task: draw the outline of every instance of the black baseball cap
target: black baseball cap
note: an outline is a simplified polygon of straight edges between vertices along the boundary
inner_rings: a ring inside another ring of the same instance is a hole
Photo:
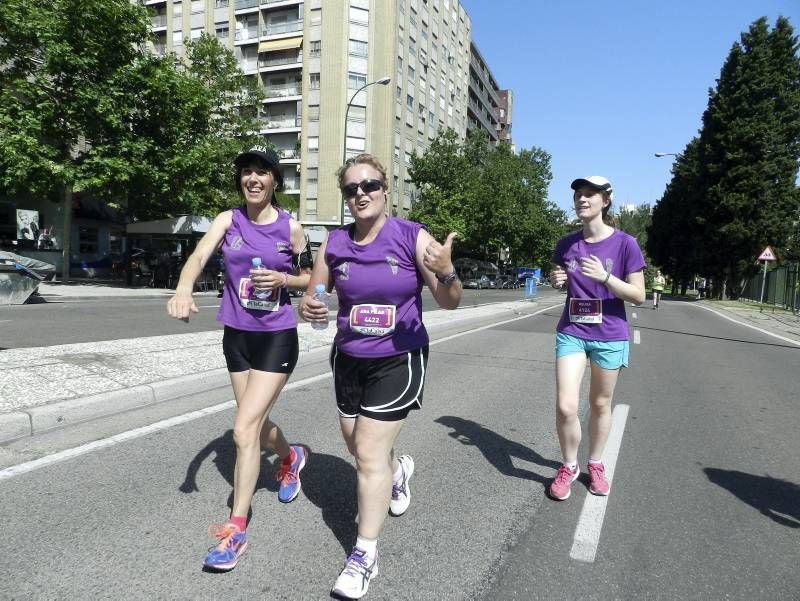
[[[279,188],[283,188],[283,177],[279,167],[280,160],[277,154],[273,149],[260,145],[255,145],[248,150],[241,152],[234,161],[234,166],[238,169],[242,167],[248,161],[252,159],[256,159],[264,163],[274,174]]]

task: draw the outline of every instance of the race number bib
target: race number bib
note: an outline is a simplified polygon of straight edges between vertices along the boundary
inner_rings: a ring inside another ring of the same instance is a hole
[[[571,323],[602,323],[602,299],[578,299],[572,298],[569,302],[569,319]]]
[[[349,321],[350,329],[360,334],[372,336],[383,336],[392,333],[395,328],[396,306],[392,305],[359,304],[352,307],[350,314]]]
[[[280,306],[280,288],[273,289],[257,294],[250,278],[241,278],[238,288],[238,296],[240,305],[246,309],[262,311],[269,311],[273,312],[278,310]],[[263,295],[263,299],[258,297]]]

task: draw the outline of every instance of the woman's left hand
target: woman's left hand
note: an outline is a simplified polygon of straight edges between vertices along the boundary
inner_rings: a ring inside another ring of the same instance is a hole
[[[444,244],[440,244],[433,238],[424,251],[423,263],[429,270],[438,275],[444,275],[453,271],[453,266],[451,258],[453,240],[458,234],[452,231],[448,236]]]
[[[582,257],[580,260],[580,270],[583,275],[597,282],[602,282],[606,279],[607,273],[601,260],[593,254],[588,257]]]

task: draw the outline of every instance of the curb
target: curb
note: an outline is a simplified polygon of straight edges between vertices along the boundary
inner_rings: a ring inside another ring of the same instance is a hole
[[[104,393],[67,399],[23,410],[0,414],[0,445],[61,428],[74,425],[194,394],[208,392],[231,386],[227,368],[217,368],[196,374],[185,375],[141,385],[111,391]],[[430,333],[451,322],[427,326]],[[323,342],[322,346],[330,345],[332,339],[332,335]],[[300,350],[305,353],[314,349],[309,348]],[[473,320],[471,315],[467,320]]]
[[[32,408],[25,411],[0,414],[0,444],[43,433],[52,430],[136,409],[200,392],[205,392],[230,386],[230,380],[226,368],[220,368],[201,373],[178,377],[100,394],[74,398]]]

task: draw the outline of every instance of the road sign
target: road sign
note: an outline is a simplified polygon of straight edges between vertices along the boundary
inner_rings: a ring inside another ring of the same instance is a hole
[[[766,247],[759,256],[757,260],[762,261],[776,261],[777,259],[773,251],[770,246],[766,246]]]

